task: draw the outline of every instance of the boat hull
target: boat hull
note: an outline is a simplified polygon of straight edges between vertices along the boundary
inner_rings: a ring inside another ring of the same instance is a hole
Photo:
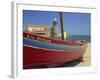
[[[71,50],[67,51],[61,50],[52,50],[44,49],[36,47],[24,45],[23,48],[23,69],[30,69],[35,68],[48,66],[52,66],[54,64],[60,64],[61,63],[73,61],[81,58],[84,53],[84,49],[76,50]]]
[[[48,67],[48,66],[52,66],[57,64],[61,64],[65,62],[70,62],[81,58],[85,52],[86,50],[87,45],[86,44],[85,42],[81,42],[81,41],[63,41],[63,40],[56,40],[56,39],[52,39],[52,38],[44,37],[44,36],[36,35],[36,34],[33,34],[28,32],[23,32],[23,36],[24,38],[31,39],[31,40],[28,40],[28,42],[32,42],[31,44],[30,43],[26,44],[27,42],[24,43],[23,45],[23,69],[32,69],[32,68],[38,68],[39,67],[39,68],[42,68],[42,67]],[[72,49],[72,48],[70,48],[71,50],[64,50],[65,49],[65,46],[75,46],[76,47],[76,46],[79,46],[80,47],[80,49],[76,49],[74,48]],[[36,42],[35,43],[33,43],[34,40],[40,41],[44,43],[41,43],[42,46],[40,46],[40,43],[39,44],[35,45]],[[54,49],[52,49],[54,46],[53,45],[56,44],[60,46],[55,46],[55,48]],[[61,45],[65,45],[63,47],[61,47]],[[58,50],[55,50],[55,48],[58,49]],[[23,39],[23,42],[24,42],[24,39]],[[59,49],[62,49],[62,50],[59,50]],[[58,49],[58,47],[60,48]],[[34,47],[33,44],[34,44]],[[47,47],[44,47],[47,46]],[[43,45],[45,45],[43,46]],[[32,40],[33,40],[33,41]],[[46,43],[46,44],[45,44]],[[49,43],[49,44],[48,43]],[[42,44],[43,44],[43,45]],[[48,45],[47,45],[48,44]],[[49,46],[49,47],[48,46]],[[48,48],[47,47],[48,47]],[[62,48],[63,48],[63,49]],[[75,49],[75,50],[74,49]]]

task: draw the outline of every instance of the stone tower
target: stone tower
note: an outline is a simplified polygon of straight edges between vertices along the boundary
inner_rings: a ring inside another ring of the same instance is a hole
[[[57,20],[58,19],[54,18],[53,23],[53,38],[57,38]]]

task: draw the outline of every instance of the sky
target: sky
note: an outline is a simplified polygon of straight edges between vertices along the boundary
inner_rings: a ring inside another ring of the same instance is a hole
[[[91,14],[89,13],[82,13],[68,12],[63,12],[63,21],[64,31],[71,35],[90,35],[91,31]],[[57,20],[57,30],[59,34],[60,32],[60,19],[59,12],[44,11],[39,11],[27,10],[23,10],[23,26],[24,28],[28,26],[27,25],[31,24],[36,25],[45,25],[49,27],[49,28],[53,27],[53,21],[55,17]]]

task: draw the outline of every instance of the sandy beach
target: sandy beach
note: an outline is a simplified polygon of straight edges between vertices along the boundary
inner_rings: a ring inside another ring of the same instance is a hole
[[[91,45],[92,44],[88,43],[88,46],[86,51],[84,55],[83,56],[83,62],[81,62],[75,66],[90,66],[91,64]]]

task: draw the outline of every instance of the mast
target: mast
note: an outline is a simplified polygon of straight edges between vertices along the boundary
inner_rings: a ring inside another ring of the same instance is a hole
[[[61,37],[63,41],[64,39],[64,34],[63,23],[63,14],[64,13],[60,12],[60,21],[61,25],[60,23],[61,27]]]

